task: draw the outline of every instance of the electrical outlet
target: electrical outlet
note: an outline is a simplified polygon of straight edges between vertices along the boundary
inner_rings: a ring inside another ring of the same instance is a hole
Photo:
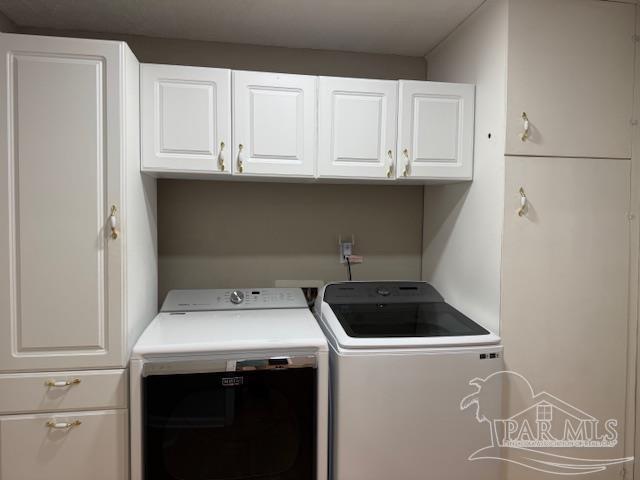
[[[351,242],[341,242],[339,245],[339,260],[342,264],[346,263],[346,258],[344,257],[351,256],[353,252],[353,243]]]

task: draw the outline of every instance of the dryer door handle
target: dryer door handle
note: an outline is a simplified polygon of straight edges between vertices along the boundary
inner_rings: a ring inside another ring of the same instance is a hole
[[[313,356],[277,356],[273,357],[260,359],[248,359],[233,361],[228,361],[227,371],[240,371],[263,370],[276,370],[298,368],[317,368],[317,357]]]

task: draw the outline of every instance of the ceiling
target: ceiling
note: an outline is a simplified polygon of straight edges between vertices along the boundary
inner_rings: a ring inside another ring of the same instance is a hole
[[[143,35],[147,36],[301,48],[308,48],[420,56],[424,55],[478,7],[485,0],[0,0],[0,10],[18,26]]]

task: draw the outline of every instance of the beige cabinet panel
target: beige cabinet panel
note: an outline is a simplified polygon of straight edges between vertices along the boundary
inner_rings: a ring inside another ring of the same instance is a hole
[[[623,448],[627,378],[629,236],[630,160],[508,157],[506,161],[506,181],[502,279],[501,333],[504,342],[506,368],[524,375],[536,392],[545,391],[602,421],[613,418],[618,420],[619,443],[617,447],[572,451],[565,454],[591,458],[616,458],[624,456]],[[509,391],[507,416],[521,411],[527,394],[514,385]],[[514,470],[507,478],[522,479],[540,479],[540,473],[511,466]],[[619,478],[620,465],[589,477],[594,478]],[[530,202],[524,216],[516,214],[520,203],[520,186]]]
[[[0,241],[0,363],[3,370],[26,370],[118,366],[122,357],[122,319],[120,306],[122,241],[110,238],[107,222],[112,204],[120,208],[121,115],[120,106],[121,90],[120,83],[122,43],[23,36],[3,36],[0,55],[7,60],[0,64],[0,111],[4,113],[0,120],[0,197],[9,200],[0,206],[0,224],[4,226]]]
[[[0,480],[126,480],[128,476],[128,418],[126,410],[89,412],[71,412],[63,414],[18,415],[0,417]],[[75,426],[63,429],[64,423],[80,422]],[[58,428],[47,426],[48,422],[56,423]]]
[[[630,158],[634,51],[634,24],[635,6],[626,3],[592,0],[511,0],[509,4],[508,82],[506,154],[511,155],[534,155],[580,157]],[[527,114],[530,124],[530,138],[523,142],[520,137],[523,130],[522,112]]]

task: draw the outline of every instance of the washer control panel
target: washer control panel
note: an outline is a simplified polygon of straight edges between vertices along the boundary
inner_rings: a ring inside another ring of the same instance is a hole
[[[429,283],[414,281],[410,282],[394,281],[386,281],[384,282],[341,282],[330,284],[325,288],[323,300],[332,305],[359,304],[415,303],[425,303],[444,302],[443,298]]]
[[[264,288],[242,289],[178,290],[168,292],[160,312],[218,311],[229,310],[285,309],[290,308],[307,308],[308,304],[301,289],[295,288]]]

